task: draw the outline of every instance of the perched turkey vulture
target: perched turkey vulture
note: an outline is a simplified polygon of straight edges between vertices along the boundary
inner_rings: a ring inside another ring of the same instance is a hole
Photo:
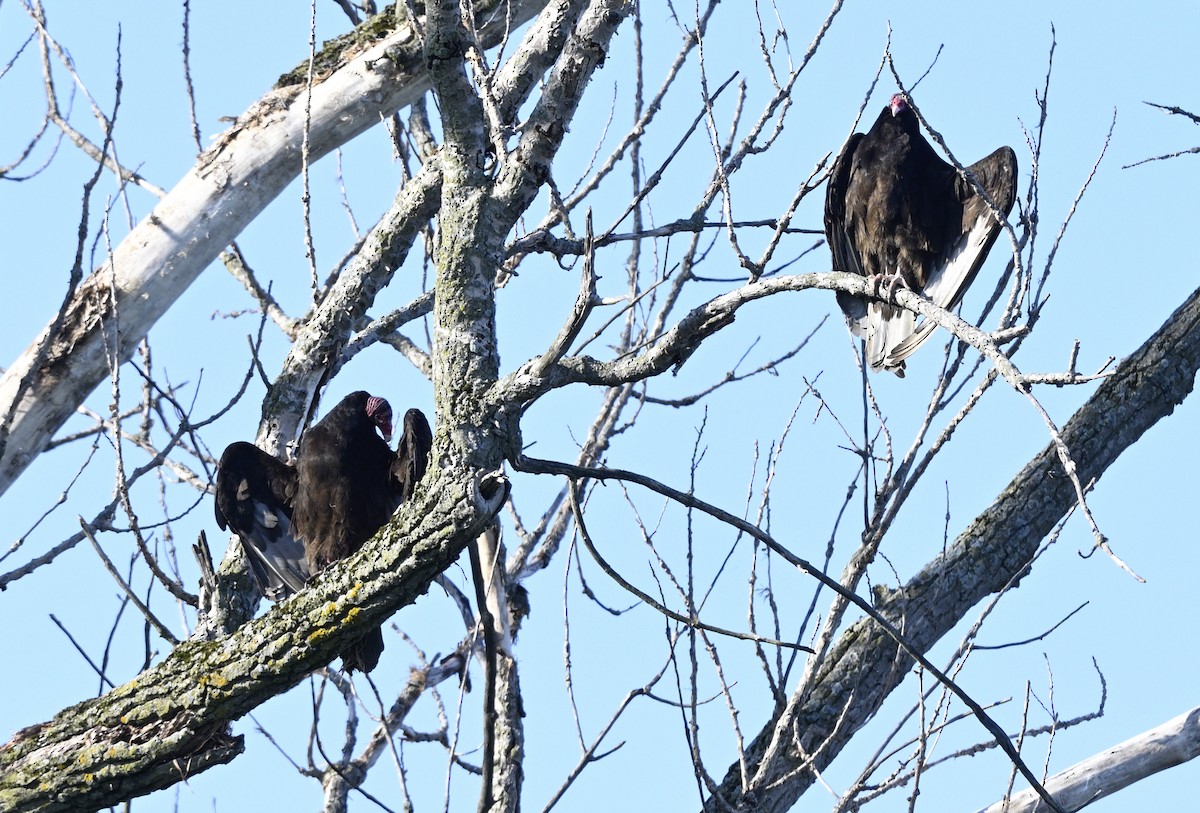
[[[387,443],[392,431],[392,409],[386,400],[358,391],[347,396],[302,436],[294,467],[245,442],[231,444],[222,456],[217,473],[215,511],[219,526],[232,528],[241,539],[262,592],[275,601],[301,589],[312,574],[355,552],[388,520],[402,502],[410,497],[426,470],[433,437],[425,416],[418,409],[408,409],[398,450],[394,453]],[[374,668],[384,647],[380,629],[375,629],[341,653],[345,669],[369,672]]]
[[[828,182],[825,210],[825,228],[835,270],[856,273],[879,280],[886,276],[944,308],[953,310],[971,284],[1002,227],[978,189],[940,158],[921,133],[917,118],[902,94],[895,94],[869,131],[852,135],[835,162]],[[853,333],[866,339],[866,359],[873,370],[887,369],[902,377],[906,360],[931,334],[936,324],[918,320],[913,313],[878,300],[868,300],[838,291],[837,300]],[[1004,146],[967,168],[1001,213],[1007,215],[1015,202],[1017,166],[1013,149]]]

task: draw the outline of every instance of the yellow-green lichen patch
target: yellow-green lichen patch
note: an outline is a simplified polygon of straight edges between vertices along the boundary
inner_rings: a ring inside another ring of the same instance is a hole
[[[332,630],[325,628],[321,629],[317,629],[308,636],[306,640],[311,645],[317,644],[327,638],[332,634]]]
[[[229,680],[219,673],[202,674],[197,681],[200,686],[209,686],[217,688],[221,688],[229,684]]]
[[[321,623],[327,623],[340,613],[341,609],[341,602],[332,601],[326,603],[322,608],[319,615],[319,619]]]

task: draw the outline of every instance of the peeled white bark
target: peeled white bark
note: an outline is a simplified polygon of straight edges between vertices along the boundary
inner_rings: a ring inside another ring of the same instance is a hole
[[[117,361],[125,362],[152,326],[210,263],[300,172],[308,89],[295,85],[270,91],[245,112],[114,251],[110,259],[83,282],[69,304],[61,327],[51,335],[54,319],[0,379],[0,417],[9,416],[7,439],[0,451],[0,495],[14,482],[79,406],[111,371],[105,342],[115,340]],[[419,40],[409,22],[397,21],[393,30],[368,43],[347,45],[330,72],[315,79],[309,113],[309,160],[316,160],[422,96],[429,87]],[[528,0],[513,5],[511,18],[495,20],[481,34],[494,36],[531,18],[546,0]],[[366,23],[358,30],[359,41],[371,38]],[[493,3],[476,3],[481,12]]]
[[[1200,707],[1196,707],[1157,727],[1110,748],[1071,767],[1045,781],[1045,787],[1065,811],[1075,811],[1108,796],[1153,774],[1186,762],[1200,755]],[[1031,789],[1014,795],[1006,802],[1001,800],[981,813],[1041,813],[1049,809]]]
[[[15,408],[6,450],[0,462],[0,493],[7,488],[45,447],[51,436],[110,372],[103,336],[115,327],[119,330],[119,359],[124,362],[151,327],[222,250],[295,178],[300,170],[307,90],[293,87],[270,91],[239,119],[117,247],[110,259],[80,286],[58,335],[49,338],[49,356],[38,375],[31,370],[39,347],[52,325],[12,364],[0,382],[0,414]],[[382,59],[386,50],[415,38],[405,25],[312,88],[310,154],[314,159],[334,149],[425,92],[426,82],[400,81],[394,66]],[[16,402],[21,381],[29,385]]]

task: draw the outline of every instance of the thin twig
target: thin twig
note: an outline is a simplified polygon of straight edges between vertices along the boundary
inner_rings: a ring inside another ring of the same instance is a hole
[[[161,637],[173,646],[177,645],[179,641],[134,592],[130,586],[118,572],[95,538],[91,526],[80,516],[78,521],[83,532],[92,545],[105,568],[119,585],[132,602]]]
[[[602,480],[617,479],[637,483],[686,506],[697,508],[719,520],[757,538],[802,572],[817,580],[870,617],[904,652],[953,692],[972,712],[976,718],[994,737],[1013,763],[1048,806],[1057,813],[1064,813],[1025,763],[1003,730],[970,695],[940,670],[904,637],[897,628],[867,601],[818,570],[803,558],[797,556],[760,529],[713,505],[640,474],[619,469],[579,467],[564,463],[531,458],[522,455],[512,463],[518,471],[563,475],[573,480],[583,477]],[[573,489],[572,500],[577,499]]]

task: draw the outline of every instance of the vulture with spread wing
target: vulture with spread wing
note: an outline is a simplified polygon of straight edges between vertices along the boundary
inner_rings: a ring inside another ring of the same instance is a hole
[[[215,517],[222,529],[231,528],[242,541],[261,591],[276,601],[302,589],[311,575],[357,551],[411,495],[426,470],[433,437],[425,415],[415,408],[407,411],[398,448],[394,453],[388,444],[392,431],[392,410],[387,401],[360,390],[345,397],[326,416],[303,435],[294,465],[286,464],[247,442],[232,443],[221,456],[216,479]],[[346,670],[372,671],[384,647],[381,630],[377,628],[340,653]]]
[[[837,158],[828,181],[825,210],[825,229],[835,269],[880,279],[886,276],[949,310],[957,306],[984,261],[1002,226],[995,211],[1007,216],[1015,202],[1017,166],[1013,149],[1004,146],[967,168],[994,204],[995,212],[976,186],[941,159],[921,134],[918,119],[902,94],[895,94],[867,134],[854,133]],[[936,325],[889,303],[838,292],[837,300],[853,333],[866,341],[866,360],[873,370],[887,369],[903,377],[906,359],[929,337]]]

